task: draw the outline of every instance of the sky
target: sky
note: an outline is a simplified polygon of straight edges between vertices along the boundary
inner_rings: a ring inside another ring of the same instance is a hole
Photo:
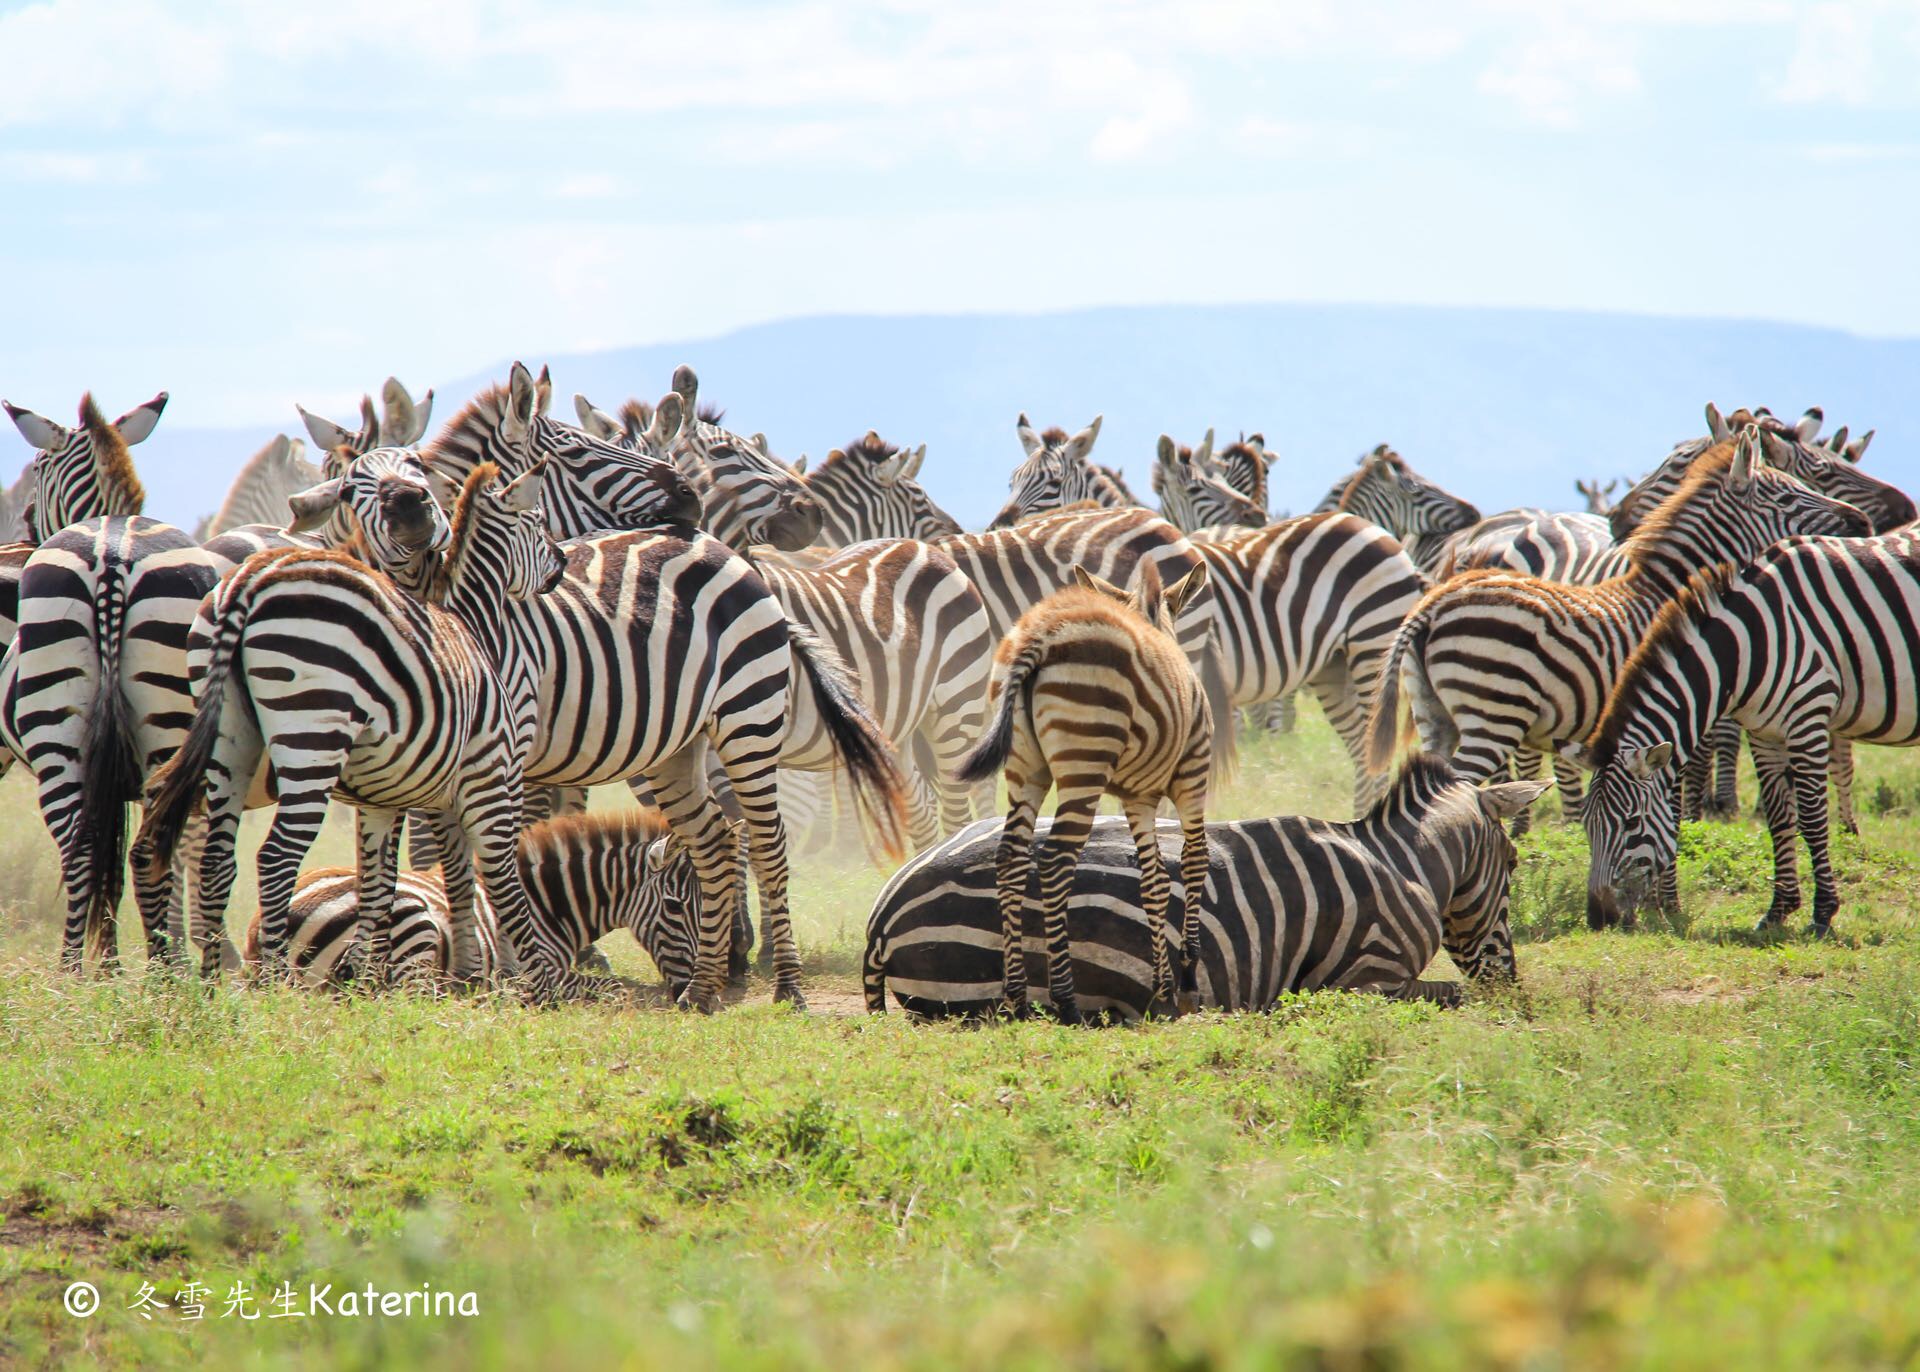
[[[1920,0],[1486,0],[1482,3],[976,0],[610,6],[361,0],[266,5],[144,0],[0,1],[0,395],[63,418],[86,386],[114,413],[165,387],[173,424],[281,422],[292,399],[337,408],[390,373],[432,382],[504,359],[715,335],[755,322],[824,313],[1025,310],[1149,302],[1338,301],[1557,307],[1801,321],[1881,336],[1919,336]]]

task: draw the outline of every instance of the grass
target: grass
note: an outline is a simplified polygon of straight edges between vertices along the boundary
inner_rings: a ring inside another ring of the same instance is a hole
[[[1752,823],[1692,826],[1683,846],[1684,919],[1632,935],[1587,933],[1581,837],[1550,822],[1526,840],[1514,898],[1522,983],[1451,1013],[1336,994],[1292,999],[1273,1013],[1098,1033],[1034,1024],[967,1030],[749,1004],[711,1021],[587,1006],[535,1014],[490,1000],[365,999],[185,987],[142,975],[76,985],[51,974],[56,886],[27,792],[9,780],[0,1041],[0,1363],[296,1366],[1005,1367],[1899,1366],[1920,1364],[1920,900],[1920,841],[1905,804],[1862,805],[1864,836],[1839,840],[1844,905],[1831,943],[1746,936],[1768,899],[1766,836]],[[818,860],[796,870],[796,913],[817,1006],[852,1004],[858,939],[881,874]],[[1317,716],[1296,736],[1252,745],[1217,814],[1343,810],[1344,768]],[[475,1292],[471,1318],[264,1318],[278,1286],[366,1286]],[[1920,795],[1920,758],[1863,750],[1861,794]],[[202,1322],[126,1309],[144,1280],[169,1299],[190,1279],[212,1290]],[[63,1313],[63,1289],[93,1281],[104,1306],[85,1321]],[[263,1319],[221,1314],[233,1284],[246,1282]],[[344,860],[343,829],[322,857]]]

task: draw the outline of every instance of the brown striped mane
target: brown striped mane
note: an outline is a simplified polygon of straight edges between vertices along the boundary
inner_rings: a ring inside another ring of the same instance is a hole
[[[519,838],[519,850],[524,861],[544,849],[573,848],[599,843],[616,844],[646,844],[668,833],[669,826],[663,814],[655,808],[626,808],[609,812],[579,814],[554,818],[529,827]]]
[[[1631,716],[1628,700],[1636,695],[1654,660],[1680,640],[1725,594],[1739,569],[1732,564],[1719,564],[1696,573],[1659,612],[1643,641],[1632,652],[1607,700],[1600,720],[1589,740],[1592,765],[1597,768],[1611,761]]]
[[[1703,487],[1725,476],[1734,461],[1738,443],[1737,437],[1732,437],[1704,451],[1690,463],[1684,477],[1671,495],[1646,516],[1621,547],[1631,566],[1637,569],[1642,565],[1650,550],[1662,543],[1686,509],[1698,498]]]
[[[444,605],[448,594],[463,572],[465,560],[475,524],[479,517],[476,507],[480,492],[500,476],[498,465],[482,461],[466,476],[450,520],[451,532],[447,547],[429,583],[424,599],[433,604]]]
[[[90,391],[83,395],[79,415],[89,437],[95,466],[106,488],[101,493],[109,499],[109,513],[126,515],[137,514],[143,510],[146,493],[133,465],[128,446],[115,426],[104,417]],[[114,494],[129,502],[129,508],[112,508]]]
[[[443,468],[443,459],[451,455],[461,440],[470,436],[478,440],[497,427],[506,405],[508,388],[505,384],[494,384],[482,390],[445,424],[440,432],[419,450],[422,460],[431,473]]]

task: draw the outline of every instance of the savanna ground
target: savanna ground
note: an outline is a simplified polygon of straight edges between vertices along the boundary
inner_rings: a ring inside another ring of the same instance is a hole
[[[1862,750],[1863,837],[1838,841],[1845,902],[1831,943],[1748,935],[1767,898],[1767,840],[1755,822],[1690,827],[1683,855],[1684,919],[1629,935],[1584,929],[1584,840],[1553,823],[1526,840],[1514,897],[1521,984],[1450,1012],[1334,993],[1290,1000],[1274,1013],[1096,1032],[1033,1024],[951,1029],[855,1015],[858,947],[880,874],[821,859],[797,866],[796,917],[819,1013],[801,1018],[755,997],[714,1020],[601,1006],[532,1012],[493,1000],[366,999],[185,986],[140,974],[81,985],[53,975],[55,869],[22,777],[5,782],[0,967],[0,1362],[24,1364],[807,1367],[1911,1366],[1920,1353],[1920,757]],[[1345,813],[1344,767],[1319,719],[1304,714],[1300,735],[1255,744],[1215,814]],[[388,1290],[475,1291],[474,1318],[268,1318],[285,1283]],[[90,1319],[64,1313],[62,1291],[92,1281],[103,1301]],[[201,1321],[182,1319],[177,1292],[190,1280],[210,1291]],[[625,935],[607,941],[617,966],[642,971]],[[222,1314],[242,1282],[260,1319]],[[129,1311],[145,1282],[173,1308]]]

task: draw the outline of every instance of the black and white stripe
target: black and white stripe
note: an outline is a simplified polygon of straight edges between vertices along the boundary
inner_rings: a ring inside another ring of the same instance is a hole
[[[1205,899],[1198,920],[1197,996],[1201,1005],[1228,1010],[1266,1010],[1286,992],[1339,987],[1405,997],[1456,998],[1459,985],[1416,980],[1443,947],[1467,976],[1490,982],[1514,976],[1507,893],[1516,855],[1499,824],[1541,793],[1541,783],[1510,783],[1479,789],[1433,758],[1411,762],[1385,797],[1365,818],[1348,824],[1290,817],[1209,823]],[[903,1010],[929,1016],[991,1012],[1001,988],[1001,937],[995,870],[1002,826],[988,819],[908,862],[879,894],[870,918],[862,970],[867,1008],[880,1013],[889,986]],[[1067,920],[1075,984],[1083,1011],[1130,1020],[1148,1013],[1153,991],[1152,934],[1139,898],[1136,846],[1123,819],[1099,818],[1074,870]],[[1172,892],[1171,919],[1184,920],[1188,892],[1179,867],[1179,827],[1162,821],[1156,843]],[[1044,983],[1044,946],[1034,901],[1023,909],[1023,950],[1037,985]]]
[[[1112,472],[1092,462],[1090,456],[1103,420],[1098,415],[1086,428],[1070,436],[1056,426],[1037,432],[1023,412],[1017,419],[1017,433],[1027,456],[1009,478],[1010,499],[989,526],[993,529],[1005,528],[1034,515],[1088,502],[1106,508],[1127,508],[1139,504]]]
[[[803,478],[821,513],[820,541],[836,548],[873,539],[893,538],[932,539],[962,531],[959,523],[933,502],[917,480],[926,452],[925,444],[914,450],[901,450],[871,430],[858,441],[830,452],[817,470],[807,471],[805,457],[794,463],[794,472]]]
[[[1398,453],[1383,443],[1361,458],[1354,475],[1335,485],[1314,511],[1351,513],[1385,528],[1399,539],[1422,571],[1431,573],[1441,562],[1450,537],[1480,521],[1479,510],[1413,470]]]

